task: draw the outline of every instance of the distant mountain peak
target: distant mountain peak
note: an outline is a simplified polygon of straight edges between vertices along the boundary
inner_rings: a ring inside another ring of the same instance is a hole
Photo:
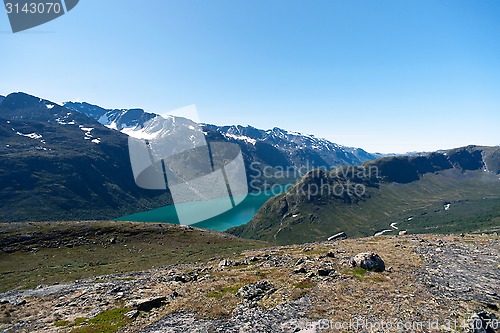
[[[3,107],[7,108],[12,110],[20,107],[21,106],[25,108],[30,107],[40,107],[44,106],[50,109],[57,105],[58,107],[62,107],[56,103],[25,93],[21,92],[16,92],[8,95],[3,98],[2,103]]]
[[[124,109],[105,109],[96,105],[83,102],[67,102],[63,105],[69,109],[82,113],[96,120],[103,125],[111,129],[118,130],[130,135],[130,130],[138,129],[139,130],[143,128],[145,123],[158,115],[156,114],[146,112],[142,109],[138,108]]]
[[[302,166],[306,165],[311,168],[316,167],[332,168],[343,165],[358,165],[364,162],[379,157],[358,148],[345,147],[321,138],[317,138],[313,135],[290,131],[276,127],[266,130],[258,129],[254,127],[237,125],[227,126],[205,125],[209,129],[219,133],[228,140],[247,147],[251,151],[256,151],[258,155],[261,154],[268,156],[267,161],[275,159],[270,157],[278,151],[285,155],[278,159],[283,163],[287,160],[286,165]],[[266,148],[266,146],[273,146],[274,149]]]

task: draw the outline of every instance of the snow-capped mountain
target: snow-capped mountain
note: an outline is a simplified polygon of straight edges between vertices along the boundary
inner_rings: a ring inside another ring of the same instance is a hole
[[[216,140],[222,140],[236,143],[241,146],[243,151],[259,159],[272,166],[319,167],[331,168],[343,165],[358,165],[366,161],[379,157],[377,154],[371,154],[359,148],[346,147],[311,135],[287,131],[276,127],[269,130],[258,129],[250,126],[219,126],[208,124],[203,124],[205,131]],[[139,138],[153,138],[161,129],[155,121],[149,121],[157,116],[156,114],[148,113],[141,109],[106,109],[87,103],[66,102],[65,107],[82,113],[98,121],[106,127],[120,131],[128,135]]]
[[[311,167],[320,167],[331,168],[343,165],[358,165],[368,160],[372,160],[378,156],[368,153],[362,149],[342,146],[324,139],[311,135],[288,131],[277,127],[269,130],[263,130],[248,126],[226,126],[220,127],[213,125],[204,125],[209,129],[220,132],[227,140],[247,146],[251,150],[253,149],[258,150],[257,143],[266,144],[270,145],[283,153],[290,164],[299,167],[306,164]]]
[[[146,112],[142,109],[105,109],[98,106],[87,103],[83,103],[65,102],[64,106],[70,109],[81,113],[97,121],[109,129],[115,130],[134,138],[151,140],[155,139],[161,141],[161,140],[174,141],[181,145],[180,138],[184,135],[187,141],[191,141],[191,148],[201,145],[206,144],[200,126],[191,120],[185,118],[174,116],[160,116],[156,114]],[[202,141],[199,134],[201,133]]]
[[[156,114],[146,112],[142,109],[135,108],[133,109],[105,109],[98,106],[87,103],[73,102],[67,102],[63,105],[69,109],[82,113],[96,120],[100,123],[108,128],[128,133],[129,134],[136,129],[138,130],[142,128],[148,121],[157,116]]]

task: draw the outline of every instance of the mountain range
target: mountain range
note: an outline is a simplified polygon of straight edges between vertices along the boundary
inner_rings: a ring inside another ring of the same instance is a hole
[[[359,148],[346,147],[311,135],[288,131],[276,127],[269,130],[263,130],[250,126],[233,125],[229,126],[219,126],[208,124],[202,124],[208,138],[212,140],[222,140],[236,143],[240,145],[243,152],[255,161],[260,161],[267,165],[274,166],[293,166],[298,168],[304,166],[330,168],[345,165],[357,165],[380,156],[380,154],[371,154]],[[63,105],[69,109],[82,113],[96,120],[106,127],[117,130],[132,136],[137,136],[137,133],[151,133],[147,127],[148,122],[158,115],[139,109],[106,109],[87,103],[68,102]]]
[[[257,192],[268,189],[275,184],[295,184],[288,191],[269,200],[248,224],[228,230],[235,235],[282,244],[322,240],[341,231],[353,237],[398,232],[458,232],[467,231],[488,232],[497,231],[500,224],[500,189],[499,185],[500,159],[499,147],[482,147],[472,146],[431,153],[417,153],[379,158],[381,154],[371,154],[361,149],[342,146],[313,136],[276,128],[263,130],[248,126],[221,126],[201,124],[207,142],[236,142],[242,151],[250,190]],[[0,180],[3,185],[0,191],[0,221],[34,221],[108,219],[169,205],[173,202],[169,191],[145,190],[135,185],[128,152],[128,137],[153,137],[158,134],[158,115],[139,109],[106,109],[87,103],[68,102],[62,105],[23,93],[14,93],[0,99]],[[190,126],[190,122],[177,121],[173,116],[170,122],[173,126]],[[300,170],[284,175],[279,170]]]
[[[355,237],[400,233],[409,233],[500,232],[500,147],[469,146],[446,151],[410,156],[387,157],[366,162],[358,167],[342,167],[332,170],[318,169],[311,171],[287,191],[267,201],[249,223],[229,230],[233,235],[285,244],[324,240],[333,235],[340,233],[344,236]]]
[[[127,142],[129,136],[154,135],[155,127],[150,125],[158,115],[137,108],[129,109],[106,109],[87,103],[66,102],[62,105],[24,93],[14,93],[0,97],[0,181],[4,184],[0,192],[0,221],[24,221],[90,219],[107,219],[163,206],[173,203],[168,191],[143,190],[135,185],[129,160]],[[380,156],[360,149],[341,146],[324,139],[276,128],[269,130],[262,130],[247,126],[220,126],[204,124],[203,128],[207,142],[220,141],[237,143],[241,149],[248,172],[249,183],[257,177],[262,177],[264,168],[276,169],[293,168],[307,171],[315,167],[330,168],[349,165],[357,165]],[[253,181],[252,191],[281,182],[294,181],[303,174],[298,173],[286,178],[267,179],[260,185]]]

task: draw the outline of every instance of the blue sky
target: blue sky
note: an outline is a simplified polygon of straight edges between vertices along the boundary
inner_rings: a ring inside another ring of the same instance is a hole
[[[58,102],[70,100],[86,101],[106,107],[141,107],[152,112],[162,112],[195,103],[203,122],[219,124],[246,124],[265,129],[275,127],[312,134],[344,145],[360,147],[373,152],[398,152],[432,150],[473,144],[500,145],[500,2],[496,0],[466,1],[457,0],[381,1],[366,0],[324,1],[153,0],[149,1],[97,0],[82,0],[74,10],[56,20],[25,32],[11,34],[6,12],[0,12],[0,94],[23,91]]]

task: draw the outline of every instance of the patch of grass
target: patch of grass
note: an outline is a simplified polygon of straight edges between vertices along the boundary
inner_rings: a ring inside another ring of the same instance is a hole
[[[356,276],[363,277],[365,276],[367,271],[365,269],[357,267],[352,270],[353,275]]]
[[[133,321],[133,319],[130,319],[124,316],[124,314],[130,311],[130,308],[116,308],[110,310],[99,313],[96,317],[89,319],[83,321],[80,325],[84,323],[84,326],[77,327],[71,330],[71,333],[112,333],[125,326],[129,323]]]
[[[305,279],[297,283],[294,283],[293,286],[299,289],[308,289],[313,287],[317,284],[310,279],[308,278]]]
[[[221,291],[227,293],[236,294],[241,287],[243,285],[239,284],[235,284],[227,287],[222,288]]]
[[[183,293],[184,297],[174,299],[169,305],[167,313],[184,312],[191,312],[196,313],[197,318],[214,319],[229,318],[240,300],[233,294],[221,291],[222,287],[213,286],[208,293],[206,289],[201,291],[199,287],[187,286]]]
[[[362,280],[364,279],[367,272],[365,269],[359,267],[355,267],[357,268],[343,270],[341,273],[343,274],[352,276],[361,281]]]
[[[332,249],[328,247],[316,247],[308,251],[300,250],[307,255],[325,255]]]
[[[306,294],[307,293],[307,289],[304,289],[294,288],[291,293],[290,298],[292,300],[296,300],[300,298]]]
[[[230,294],[235,295],[240,288],[241,288],[242,284],[235,284],[225,287],[223,287],[217,290],[206,293],[205,296],[210,298],[211,297],[220,299],[222,298],[224,294]]]
[[[223,295],[221,291],[211,291],[207,293],[206,292],[205,297],[212,298],[216,298],[220,299],[224,296]]]
[[[256,270],[254,273],[254,275],[260,277],[264,278],[269,274],[260,270]]]
[[[79,317],[74,320],[74,322],[70,325],[72,326],[76,326],[80,325],[86,321],[88,319],[83,317]]]
[[[54,325],[58,327],[63,327],[70,326],[71,324],[71,322],[66,320],[59,320],[55,322],[54,321]]]
[[[387,281],[387,278],[386,277],[382,275],[376,274],[377,275],[372,275],[367,278],[370,280],[376,282],[383,282]]]
[[[137,279],[133,277],[123,277],[125,278],[120,278],[120,280],[125,281],[134,281]]]
[[[78,317],[73,322],[66,320],[59,320],[55,322],[54,321],[54,326],[59,327],[71,327],[78,326],[84,323],[87,319],[88,318]]]

